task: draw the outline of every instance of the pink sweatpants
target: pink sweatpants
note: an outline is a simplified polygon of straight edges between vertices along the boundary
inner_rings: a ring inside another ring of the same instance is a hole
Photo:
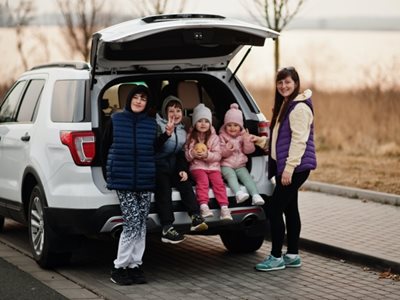
[[[227,196],[224,181],[223,183],[222,175],[220,171],[215,171],[207,170],[198,169],[190,171],[196,183],[196,191],[197,199],[200,205],[203,204],[208,204],[209,200],[208,194],[208,190],[211,182],[211,186],[217,201],[220,206],[228,206],[229,202]]]

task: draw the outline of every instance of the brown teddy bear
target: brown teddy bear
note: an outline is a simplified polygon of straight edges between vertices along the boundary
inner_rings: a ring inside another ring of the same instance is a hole
[[[196,143],[194,147],[194,149],[198,154],[203,153],[207,151],[207,147],[206,144],[202,143]]]

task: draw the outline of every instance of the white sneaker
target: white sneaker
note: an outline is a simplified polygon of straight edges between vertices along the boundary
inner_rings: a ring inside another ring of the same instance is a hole
[[[237,203],[240,204],[238,203],[243,203],[245,201],[250,197],[249,194],[246,193],[242,191],[238,191],[235,196],[236,198]]]
[[[231,215],[231,213],[228,207],[226,206],[222,206],[221,208],[220,219],[223,220],[228,220],[232,221],[233,219]]]
[[[200,213],[203,218],[212,217],[214,216],[212,211],[210,210],[208,205],[206,204],[201,204],[200,207]]]
[[[259,194],[256,194],[252,196],[252,205],[264,205],[265,201],[263,199]]]

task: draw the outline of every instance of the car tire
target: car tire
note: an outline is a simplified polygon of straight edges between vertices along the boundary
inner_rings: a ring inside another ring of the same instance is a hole
[[[4,216],[0,216],[0,232],[2,232],[4,228],[5,218]]]
[[[32,190],[29,202],[28,223],[29,240],[32,253],[35,260],[42,268],[50,268],[68,263],[71,257],[71,252],[58,252],[54,249],[59,243],[60,238],[55,235],[50,228],[45,216],[44,209],[46,205],[46,199],[42,188],[37,184]]]
[[[224,245],[230,252],[237,253],[250,253],[258,250],[262,245],[264,241],[265,237],[263,236],[251,236],[247,235],[244,231],[224,231],[226,232],[220,233],[220,237]]]

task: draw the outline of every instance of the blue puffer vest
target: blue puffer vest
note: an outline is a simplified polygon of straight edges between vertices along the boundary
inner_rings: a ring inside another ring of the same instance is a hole
[[[112,116],[113,131],[113,141],[108,153],[107,166],[107,189],[138,191],[153,191],[155,187],[155,152],[154,143],[157,133],[157,127],[155,119],[148,116],[144,113],[136,114],[125,110]]]
[[[313,113],[313,108],[312,103],[310,98],[304,101],[292,101],[289,105],[287,112],[281,124],[279,129],[277,142],[276,146],[277,164],[277,175],[282,175],[285,167],[286,161],[288,154],[291,141],[291,133],[289,119],[289,115],[296,105],[302,102],[306,104],[310,107]],[[295,173],[315,169],[317,165],[315,150],[314,139],[314,123],[311,124],[309,139],[306,144],[306,148],[303,156],[302,156],[300,164],[296,167],[294,171]]]
[[[176,159],[176,154],[181,151],[186,141],[186,132],[183,124],[175,125],[175,129],[174,131],[164,144],[162,148],[156,155],[156,159],[157,169],[173,171],[175,169]],[[157,115],[157,123],[161,130],[161,132],[165,132],[165,128],[167,123],[168,122]]]

